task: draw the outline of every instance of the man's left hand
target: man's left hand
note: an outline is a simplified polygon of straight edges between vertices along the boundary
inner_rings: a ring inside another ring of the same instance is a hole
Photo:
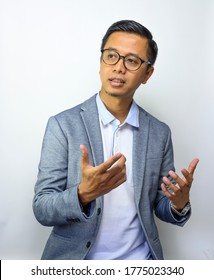
[[[189,201],[190,191],[190,189],[192,185],[194,172],[199,161],[199,159],[193,159],[190,164],[188,168],[189,169],[182,169],[181,172],[183,176],[183,178],[179,177],[174,171],[170,170],[169,173],[170,177],[173,179],[176,184],[173,184],[167,177],[163,177],[163,182],[161,185],[161,187],[165,195],[169,198],[173,205],[173,206],[177,211],[181,211]]]

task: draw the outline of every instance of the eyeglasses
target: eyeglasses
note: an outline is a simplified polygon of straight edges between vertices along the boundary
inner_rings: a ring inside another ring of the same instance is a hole
[[[143,63],[145,63],[149,65],[152,65],[152,63],[148,61],[145,61],[138,57],[137,55],[131,54],[125,56],[121,56],[116,50],[112,49],[104,49],[102,50],[101,51],[102,55],[102,59],[105,64],[110,65],[116,65],[122,57],[124,65],[124,67],[129,70],[131,71],[135,71],[139,69]]]

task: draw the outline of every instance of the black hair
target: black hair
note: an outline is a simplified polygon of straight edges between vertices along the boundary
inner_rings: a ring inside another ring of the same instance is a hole
[[[156,43],[153,39],[152,33],[144,26],[137,22],[132,20],[121,20],[112,24],[108,29],[102,40],[101,49],[102,50],[103,50],[105,46],[110,35],[114,32],[123,32],[134,33],[139,35],[147,39],[148,39],[148,58],[153,66],[156,60],[158,51],[158,47]]]

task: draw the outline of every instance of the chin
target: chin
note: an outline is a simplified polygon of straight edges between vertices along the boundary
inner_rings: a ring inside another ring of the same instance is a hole
[[[106,92],[107,95],[114,97],[122,97],[121,94],[114,93]]]
[[[115,97],[124,97],[122,96],[127,95],[123,92],[119,92],[112,90],[105,90],[105,93],[110,96]]]
[[[125,92],[119,92],[121,93],[114,92],[110,91],[112,92],[108,91],[105,91],[105,93],[109,96],[117,98],[125,99],[128,98],[133,97],[133,94],[132,94]]]

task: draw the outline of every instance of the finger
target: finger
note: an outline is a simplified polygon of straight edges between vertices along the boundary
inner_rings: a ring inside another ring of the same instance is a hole
[[[170,172],[169,170],[169,174],[174,181],[180,186],[178,187],[184,187],[186,184],[186,182],[178,176],[175,172],[171,170]]]
[[[186,169],[182,169],[184,170],[181,170],[181,174],[182,173],[184,177],[183,180],[185,181],[186,185],[190,187],[193,181],[193,174],[188,172]]]
[[[128,179],[126,178],[128,177],[124,176],[122,177],[118,180],[115,182],[113,186],[115,187],[113,188],[116,188],[122,184]]]
[[[109,169],[122,157],[125,157],[120,153],[118,153],[116,154],[106,161],[100,165],[98,167],[99,172],[102,173],[106,172]]]
[[[126,157],[123,155],[122,155],[119,160],[118,160],[111,166],[110,170],[112,171],[116,170],[114,171],[118,172],[124,168],[126,161]]]
[[[162,177],[164,178],[162,179],[166,187],[167,186],[169,189],[170,187],[170,190],[174,193],[181,190],[181,187],[179,185],[175,185],[165,176],[166,177]],[[169,192],[170,194],[170,191]]]
[[[82,158],[81,159],[81,164],[82,166],[86,166],[90,165],[89,157],[88,152],[88,150],[86,146],[82,144],[80,145],[81,155]]]
[[[126,168],[124,165],[124,168],[119,172],[118,172],[113,176],[111,178],[108,183],[110,183],[108,184],[114,188],[118,187],[120,185],[126,181],[127,179],[126,172]]]
[[[188,170],[189,173],[194,174],[194,172],[196,168],[199,161],[199,159],[195,158],[197,159],[193,159],[189,165]]]
[[[172,193],[169,191],[164,183],[162,183],[161,186],[163,193],[164,191],[165,196],[169,198],[169,200],[172,196]]]
[[[108,178],[110,179],[116,177],[117,177],[118,173],[121,177],[124,176],[126,177],[126,159],[122,154],[122,156],[111,168],[107,170],[106,174],[108,174]]]
[[[198,159],[193,159],[195,160],[192,160],[188,168],[188,170],[184,169],[181,170],[181,174],[182,173],[187,184],[187,185],[191,186],[191,185],[193,181],[193,175],[197,165],[199,161]]]

